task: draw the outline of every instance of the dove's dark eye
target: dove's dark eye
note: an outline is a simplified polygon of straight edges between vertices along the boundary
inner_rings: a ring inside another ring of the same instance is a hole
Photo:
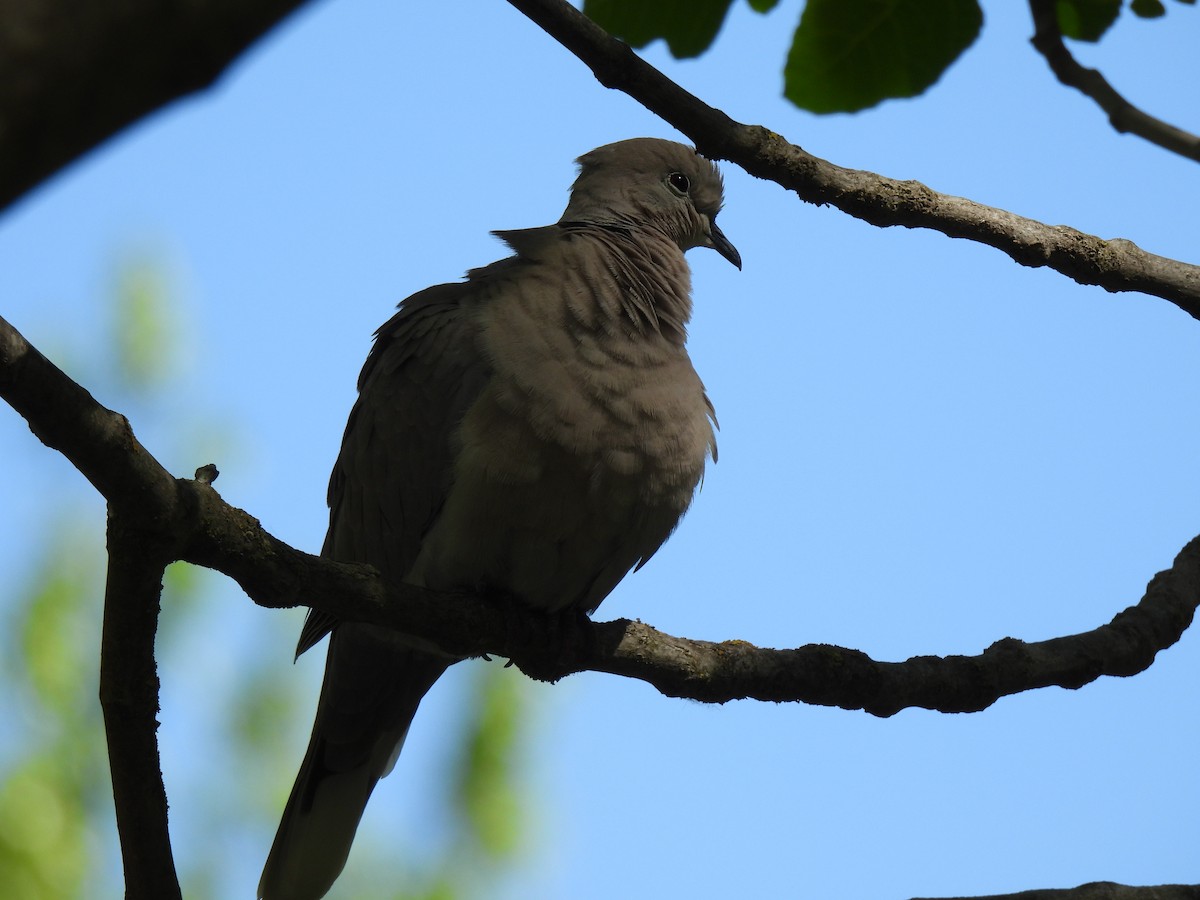
[[[668,177],[668,181],[672,188],[673,188],[681,194],[686,194],[690,187],[690,182],[687,176],[679,172],[673,172]]]

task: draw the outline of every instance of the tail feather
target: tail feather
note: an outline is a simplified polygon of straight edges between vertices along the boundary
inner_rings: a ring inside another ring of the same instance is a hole
[[[397,645],[394,634],[365,625],[345,623],[332,634],[313,733],[260,880],[258,891],[259,900],[318,900],[327,893],[345,865],[359,823],[375,784],[391,770],[422,697],[445,669],[449,660]]]

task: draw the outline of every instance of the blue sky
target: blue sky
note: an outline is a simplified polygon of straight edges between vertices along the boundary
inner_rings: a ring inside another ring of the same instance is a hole
[[[1003,636],[1037,640],[1093,628],[1140,598],[1145,585],[1198,530],[1200,328],[1164,300],[1079,286],[1052,272],[1021,268],[994,250],[929,232],[874,228],[828,208],[814,208],[725,164],[727,202],[720,223],[746,261],[740,274],[714,253],[692,252],[696,305],[690,348],[721,419],[720,458],[682,527],[651,564],[618,588],[597,615],[637,617],[676,635],[781,646],[828,641],[892,661],[923,654],[976,653]],[[626,96],[601,88],[582,65],[505,3],[404,4],[345,0],[311,5],[244,58],[213,90],[152,117],[59,176],[0,219],[1,312],[50,355],[63,343],[106,340],[101,303],[119,259],[144,252],[169,261],[190,346],[179,404],[237,430],[236,445],[157,441],[132,418],[144,442],[178,475],[215,460],[222,494],[287,542],[316,551],[324,534],[324,489],[371,333],[404,296],[505,254],[489,230],[544,225],[559,217],[579,153],[626,136],[678,136]],[[994,893],[1106,880],[1134,883],[1196,882],[1199,792],[1193,750],[1200,735],[1199,644],[1191,632],[1142,676],[1008,698],[982,714],[950,716],[912,710],[882,721],[860,712],[749,703],[713,707],[662,698],[644,684],[591,673],[539,688],[528,775],[535,841],[523,865],[497,896],[535,898],[784,896],[849,900]],[[1028,43],[1031,28],[1022,4],[986,3],[982,37],[927,95],[851,116],[813,117],[782,102],[779,72],[801,4],[791,0],[764,18],[737,4],[713,51],[697,62],[674,63],[656,46],[645,55],[683,85],[740,121],[764,124],[819,156],[1107,237],[1126,237],[1161,255],[1195,261],[1200,168],[1132,137],[1115,135],[1090,101],[1058,85]],[[224,585],[182,671],[164,673],[166,775],[220,794],[222,779],[188,754],[215,684],[233,691],[248,664],[290,667],[292,647],[264,612]],[[1199,18],[1176,3],[1161,22],[1124,19],[1103,43],[1078,54],[1151,112],[1196,131]],[[378,789],[364,827],[418,847],[438,818],[423,786],[444,755],[462,675],[451,675],[426,701],[397,771]],[[32,511],[46,491],[78,477],[46,452],[13,413],[0,416],[5,506]],[[229,848],[229,895],[250,896],[270,835],[260,845]],[[6,533],[0,564],[19,567],[30,533]],[[316,655],[291,671],[317,688]],[[172,810],[177,834],[194,827],[178,800]]]

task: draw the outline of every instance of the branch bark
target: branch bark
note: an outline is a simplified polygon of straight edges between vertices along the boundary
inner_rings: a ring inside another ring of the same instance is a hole
[[[178,900],[181,896],[167,824],[167,802],[157,743],[159,687],[154,651],[163,576],[170,554],[157,530],[135,527],[110,506],[108,537],[108,567],[101,648],[100,696],[107,741],[117,824],[120,840],[128,900]]]
[[[255,602],[268,607],[314,606],[341,618],[379,623],[428,640],[461,657],[494,654],[509,658],[530,675],[547,681],[589,669],[644,680],[665,694],[708,702],[749,699],[833,705],[886,717],[911,706],[956,713],[984,709],[1002,696],[1049,685],[1077,688],[1103,675],[1132,675],[1150,666],[1157,652],[1174,643],[1188,626],[1200,601],[1200,537],[1182,549],[1172,568],[1155,576],[1141,602],[1094,631],[1032,644],[1006,638],[976,657],[917,657],[901,663],[879,662],[856,650],[818,644],[783,650],[756,647],[743,641],[705,642],[667,635],[637,621],[552,620],[492,597],[434,592],[408,586],[385,586],[372,567],[333,562],[296,550],[267,533],[255,519],[225,503],[207,481],[175,479],[137,442],[123,417],[103,408],[0,318],[0,395],[26,417],[35,433],[84,472],[115,509],[131,510],[158,535],[166,555],[221,571],[236,580]]]
[[[1065,45],[1059,24],[1054,0],[1028,0],[1035,30],[1031,43],[1044,58],[1058,81],[1067,86],[1075,88],[1095,102],[1108,116],[1110,124],[1118,133],[1131,133],[1172,152],[1200,162],[1200,137],[1152,116],[1135,106],[1116,90],[1098,70],[1082,67]]]
[[[114,133],[173,100],[210,85],[245,48],[300,4],[302,0],[193,0],[187,4],[145,0],[79,5],[66,0],[28,0],[8,5],[0,22],[0,160],[0,209]],[[776,182],[810,203],[829,204],[877,226],[921,227],[994,246],[1024,266],[1047,266],[1082,284],[1098,285],[1111,292],[1139,291],[1166,299],[1200,319],[1200,268],[1150,253],[1123,239],[1105,240],[1065,226],[1053,226],[968,200],[936,192],[923,184],[840,167],[812,155],[765,128],[741,124],[683,90],[563,0],[509,0],[515,6],[588,65],[603,85],[623,91],[690,137],[707,156],[733,161],[751,174]]]
[[[940,898],[940,900],[1200,900],[1200,885],[1185,885],[1181,884],[1148,886],[1130,886],[1109,882],[1095,882],[1068,889],[1041,889],[1001,895],[978,896],[967,898]]]
[[[792,649],[760,648],[743,641],[708,642],[672,636],[638,621],[552,620],[495,598],[385,585],[369,567],[336,563],[296,551],[269,535],[243,512],[227,506],[211,488],[197,488],[201,495],[200,529],[182,557],[233,576],[255,602],[268,607],[310,605],[346,620],[370,621],[434,642],[449,652],[465,657],[495,654],[510,659],[529,676],[550,681],[581,671],[606,672],[645,681],[665,695],[715,703],[744,699],[836,706],[887,717],[912,706],[951,713],[981,710],[1007,695],[1047,686],[1078,688],[1104,675],[1129,676],[1149,668],[1158,652],[1175,643],[1191,622],[1200,599],[1200,536],[1183,548],[1170,569],[1155,575],[1141,601],[1093,631],[1031,644],[1005,637],[977,656],[917,657],[898,663],[876,661],[860,651],[827,645],[808,645]]]
[[[1195,318],[1200,318],[1200,267],[1149,253],[1125,239],[1102,239],[1066,226],[1052,226],[970,200],[940,193],[916,181],[900,181],[870,172],[843,168],[817,157],[763,127],[742,124],[698,99],[641,59],[625,43],[615,39],[564,0],[508,0],[518,9],[586,64],[602,85],[624,92],[689,137],[707,157],[732,161],[753,175],[774,182],[816,205],[828,204],[874,225],[928,228],[953,237],[973,240],[999,249],[1021,265],[1052,268],[1081,284],[1097,285],[1111,292],[1139,291],[1166,299]]]

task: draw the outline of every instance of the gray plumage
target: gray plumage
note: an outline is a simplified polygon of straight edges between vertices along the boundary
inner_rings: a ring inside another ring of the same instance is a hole
[[[583,156],[566,212],[555,226],[498,233],[515,255],[469,273],[465,282],[434,286],[409,297],[376,335],[329,487],[331,518],[323,556],[373,564],[386,579],[442,590],[498,591],[544,611],[593,611],[623,577],[651,557],[671,533],[690,503],[709,456],[716,457],[712,408],[685,350],[685,328],[691,314],[690,275],[683,251],[700,246],[714,248],[740,269],[740,257],[714,223],[722,202],[722,182],[714,165],[680,143],[643,138],[606,145]],[[359,820],[376,782],[391,770],[420,700],[454,658],[382,628],[335,621],[313,610],[301,635],[298,654],[332,631],[314,731],[258,887],[261,900],[314,900],[325,895],[344,866]]]

